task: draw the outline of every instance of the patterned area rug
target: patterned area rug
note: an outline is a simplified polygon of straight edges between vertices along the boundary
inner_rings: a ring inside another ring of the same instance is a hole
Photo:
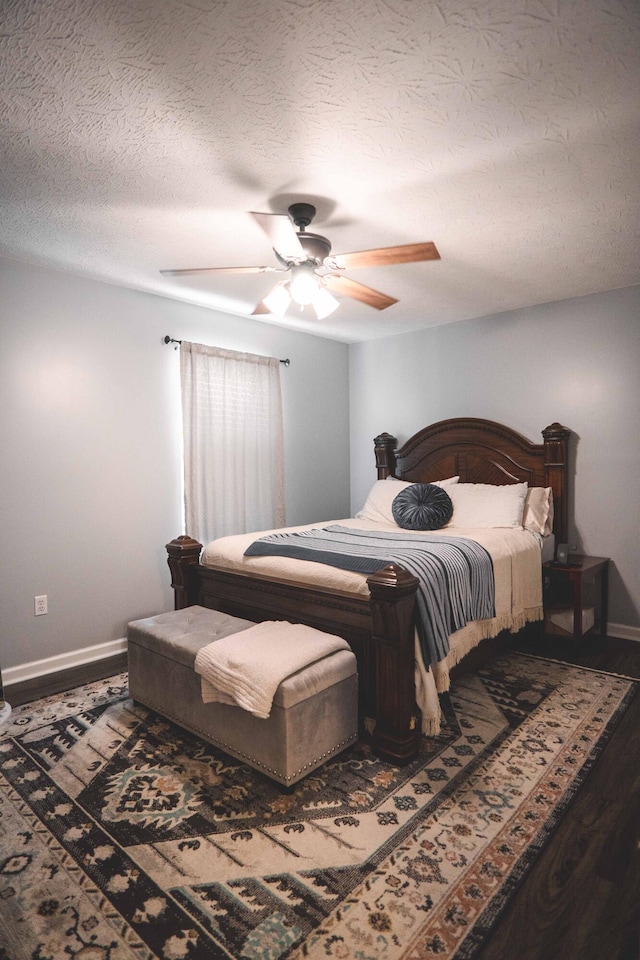
[[[445,707],[446,719],[440,737],[424,740],[420,757],[401,770],[379,761],[361,743],[323,766],[286,795],[272,782],[127,698],[126,674],[16,709],[0,730],[0,960],[152,960],[335,958],[402,960],[473,957],[507,901],[576,792],[634,694],[636,684],[628,679],[511,653],[457,682]]]

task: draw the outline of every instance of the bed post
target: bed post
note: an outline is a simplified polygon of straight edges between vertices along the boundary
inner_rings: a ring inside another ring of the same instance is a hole
[[[568,443],[571,431],[556,421],[541,432],[544,439],[544,464],[546,485],[551,487],[553,491],[554,507],[554,531],[557,543],[566,543],[568,539]]]
[[[168,556],[167,562],[170,569],[172,581],[171,585],[175,593],[175,610],[182,609],[196,602],[191,585],[190,568],[198,564],[200,553],[202,549],[202,544],[187,535],[181,535],[166,545]]]
[[[396,564],[389,564],[368,578],[367,582],[370,590],[373,625],[371,648],[374,667],[376,695],[376,722],[372,744],[373,752],[382,759],[400,766],[406,765],[417,755],[421,738],[421,712],[416,703],[414,670],[415,656],[414,640],[415,630],[414,610],[418,581],[415,577]]]
[[[396,438],[385,432],[374,438],[376,463],[377,467],[378,479],[385,479],[394,473],[396,464],[395,457],[395,452],[398,442]]]

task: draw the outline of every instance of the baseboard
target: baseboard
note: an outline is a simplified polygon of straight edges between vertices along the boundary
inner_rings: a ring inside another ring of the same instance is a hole
[[[85,682],[103,678],[127,669],[127,638],[120,639],[87,647],[80,650],[10,667],[2,671],[2,679],[6,700],[16,705],[54,693],[70,689]],[[640,628],[620,624],[608,623],[608,636],[640,642]]]
[[[3,670],[2,678],[6,700],[14,706],[30,702],[37,699],[69,690],[81,685],[108,677],[127,670],[127,640],[123,638],[117,640],[91,646],[74,652],[27,663]]]
[[[113,657],[126,652],[127,648],[127,641],[125,637],[116,640],[94,645],[75,651],[3,669],[2,676],[5,692],[10,692],[12,684],[20,683],[88,664]]]
[[[635,627],[608,622],[607,635],[613,637],[640,642],[640,627]]]

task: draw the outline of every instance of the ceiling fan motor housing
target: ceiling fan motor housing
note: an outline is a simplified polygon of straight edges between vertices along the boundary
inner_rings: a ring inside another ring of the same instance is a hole
[[[331,245],[328,239],[320,235],[304,232],[300,232],[297,236],[307,256],[308,261],[312,261],[316,265],[321,264],[325,258],[329,256],[331,249]]]

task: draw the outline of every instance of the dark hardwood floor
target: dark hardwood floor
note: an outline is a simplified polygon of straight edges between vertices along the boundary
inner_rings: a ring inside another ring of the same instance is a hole
[[[639,960],[640,951],[640,694],[636,696],[570,807],[479,954],[478,960]],[[612,638],[592,637],[575,646],[554,638],[525,639],[513,644],[515,649],[640,679],[640,643]]]
[[[610,637],[602,638],[595,634],[585,637],[582,641],[576,642],[555,636],[540,637],[534,633],[527,634],[523,631],[511,643],[511,648],[527,653],[564,661],[640,679],[640,642]]]
[[[640,695],[636,695],[581,789],[480,952],[476,960],[640,960],[639,902],[640,892]],[[525,632],[510,645],[517,650],[640,679],[640,643],[612,638],[592,637],[577,645],[556,638],[541,638]],[[13,706],[127,670],[126,653],[117,657],[14,687],[6,694]]]

